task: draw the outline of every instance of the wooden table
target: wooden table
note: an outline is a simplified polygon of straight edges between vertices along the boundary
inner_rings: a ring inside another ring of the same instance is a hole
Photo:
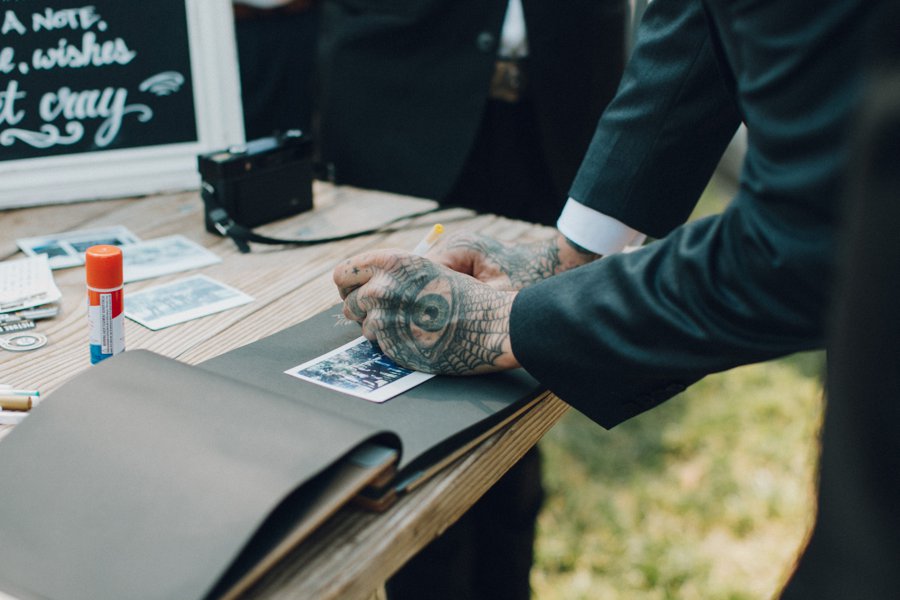
[[[14,239],[86,228],[123,225],[144,240],[180,233],[210,249],[224,260],[200,271],[250,294],[256,301],[234,309],[155,332],[126,320],[126,348],[143,348],[193,364],[264,337],[306,319],[340,301],[330,275],[337,262],[362,251],[383,247],[412,248],[434,222],[440,221],[451,231],[465,228],[484,232],[501,239],[527,241],[553,235],[545,228],[462,210],[447,211],[401,223],[403,229],[326,245],[297,248],[254,246],[251,254],[240,254],[231,241],[204,232],[202,203],[195,192],[139,198],[32,208],[0,212],[0,257],[7,259],[18,255]],[[562,416],[567,406],[549,393],[530,412],[471,451],[425,485],[405,497],[383,514],[373,514],[351,507],[344,508],[302,544],[245,595],[249,598],[360,599],[369,597],[413,555],[453,523]],[[0,382],[49,393],[89,365],[86,301],[83,267],[54,271],[55,279],[63,295],[59,317],[38,323],[36,331],[48,335],[49,343],[38,351],[14,353],[0,350]],[[259,229],[262,234],[279,237],[324,237],[369,228],[396,217],[420,211],[434,203],[402,196],[315,183],[314,210]],[[185,276],[182,273],[125,285],[127,293]],[[12,427],[0,426],[0,441]]]

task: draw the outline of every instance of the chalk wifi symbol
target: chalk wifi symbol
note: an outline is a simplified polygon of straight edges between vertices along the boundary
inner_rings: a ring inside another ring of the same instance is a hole
[[[139,87],[140,91],[146,92],[148,91],[158,96],[166,96],[179,91],[184,84],[185,80],[183,76],[179,73],[174,71],[165,71],[151,77],[142,82]]]

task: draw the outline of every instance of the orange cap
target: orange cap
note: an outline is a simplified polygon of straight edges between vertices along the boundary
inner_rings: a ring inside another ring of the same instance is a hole
[[[115,289],[123,285],[123,269],[122,252],[119,247],[111,245],[97,245],[89,247],[86,251],[86,279],[88,287],[99,289]]]

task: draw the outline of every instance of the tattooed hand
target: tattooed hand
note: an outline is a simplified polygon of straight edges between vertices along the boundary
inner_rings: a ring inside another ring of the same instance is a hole
[[[573,244],[559,233],[555,239],[519,245],[505,243],[475,232],[461,232],[447,237],[428,253],[427,257],[456,271],[467,274],[499,290],[519,290],[548,277],[591,261],[600,257]]]
[[[424,372],[463,375],[519,367],[512,353],[509,338],[509,313],[516,293],[499,291],[466,275],[455,272],[424,258],[399,251],[378,251],[361,255],[343,262],[335,268],[334,279],[344,303],[344,316],[362,324],[363,335],[378,344],[384,353],[402,366]]]

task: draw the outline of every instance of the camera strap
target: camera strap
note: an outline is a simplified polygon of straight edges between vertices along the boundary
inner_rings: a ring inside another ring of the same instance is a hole
[[[291,239],[275,238],[261,235],[233,221],[224,208],[216,207],[209,210],[208,215],[216,230],[222,235],[231,238],[241,253],[250,253],[250,242],[271,245],[309,246],[346,240],[378,233],[384,233],[399,230],[390,226],[399,222],[413,218],[437,212],[449,207],[438,206],[429,209],[395,218],[377,227],[332,237],[305,239]]]

